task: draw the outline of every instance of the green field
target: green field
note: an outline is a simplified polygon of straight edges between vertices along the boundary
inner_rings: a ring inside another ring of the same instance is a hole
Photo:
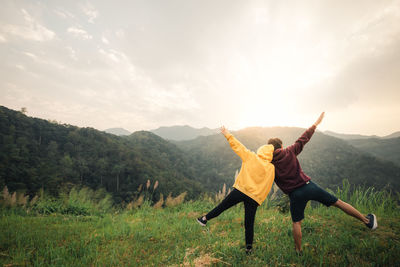
[[[400,212],[394,198],[380,192],[366,191],[356,191],[351,197],[340,190],[335,193],[360,209],[364,214],[372,211],[377,215],[379,226],[377,230],[371,231],[359,222],[335,208],[327,208],[323,206],[307,207],[305,220],[303,224],[303,243],[304,253],[301,257],[295,254],[291,230],[290,214],[279,212],[272,202],[264,203],[258,210],[256,216],[254,250],[251,256],[244,253],[244,212],[242,204],[232,208],[208,223],[207,227],[201,227],[194,219],[214,207],[215,203],[207,199],[196,201],[185,202],[174,207],[155,209],[147,202],[139,208],[128,210],[119,209],[95,215],[75,215],[56,213],[44,215],[32,211],[27,214],[25,209],[11,208],[2,208],[0,220],[0,266],[199,266],[390,266],[399,266],[400,244]]]

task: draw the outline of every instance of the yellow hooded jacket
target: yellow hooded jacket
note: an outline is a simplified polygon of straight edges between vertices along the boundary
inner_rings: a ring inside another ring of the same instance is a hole
[[[245,194],[256,201],[260,206],[266,198],[271,189],[274,180],[275,174],[274,166],[271,162],[273,155],[274,148],[273,145],[263,145],[257,150],[257,154],[249,150],[235,138],[231,133],[225,136],[234,152],[242,159],[242,165],[233,187]]]

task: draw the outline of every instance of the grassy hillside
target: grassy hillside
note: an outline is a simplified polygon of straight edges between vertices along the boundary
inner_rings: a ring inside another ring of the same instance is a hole
[[[346,215],[338,209],[319,206],[313,208],[309,205],[306,210],[306,218],[303,224],[303,244],[304,254],[300,256],[295,255],[291,229],[290,215],[276,210],[272,201],[263,204],[256,213],[254,251],[250,256],[244,254],[243,204],[232,208],[208,223],[207,227],[202,227],[195,222],[195,218],[210,210],[216,203],[206,199],[188,202],[170,208],[156,209],[146,204],[140,208],[129,211],[118,210],[111,213],[106,212],[96,216],[73,216],[56,213],[51,215],[36,215],[31,211],[28,215],[24,210],[0,208],[0,265],[5,266],[205,266],[211,265],[222,266],[397,266],[400,249],[400,217],[399,208],[393,198],[382,192],[356,190],[353,195],[348,195],[348,188],[342,188],[336,192],[339,197],[354,205],[364,213],[373,212],[377,215],[379,226],[377,230],[371,231],[355,219]]]
[[[396,191],[400,191],[400,167],[387,160],[379,159],[352,146],[344,140],[325,135],[320,132],[316,132],[299,157],[300,162],[304,171],[315,181],[324,187],[335,188],[341,184],[343,179],[348,179],[352,184],[370,186],[378,188],[385,188]],[[219,135],[202,137],[189,141],[175,142],[179,147],[190,155],[191,159],[197,166],[200,171],[197,176],[204,183],[208,183],[212,181],[223,181],[230,185],[233,184],[235,171],[240,169],[241,163],[240,158],[230,149],[229,145],[223,136]],[[269,127],[267,128],[255,127],[234,132],[235,136],[245,145],[250,149],[254,151],[260,146],[266,143],[269,138],[274,137],[280,137],[283,141],[284,146],[291,145],[306,129],[290,127]]]

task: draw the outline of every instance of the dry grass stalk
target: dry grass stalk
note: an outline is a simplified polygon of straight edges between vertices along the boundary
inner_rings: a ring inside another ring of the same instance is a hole
[[[165,200],[165,205],[169,207],[172,206],[173,198],[171,195],[171,193],[169,193],[169,194]]]
[[[149,189],[150,185],[150,181],[148,178],[146,185],[146,189]]]
[[[9,205],[12,207],[13,207],[15,206],[17,201],[15,200],[17,200],[17,196],[16,192],[14,192],[11,197]]]
[[[154,185],[153,190],[155,190],[158,186],[159,183],[158,180],[157,180]]]
[[[270,198],[272,200],[276,199],[278,190],[278,187],[275,183],[273,186],[273,192]]]
[[[182,203],[183,203],[185,197],[187,193],[188,192],[184,192],[174,198],[170,195],[172,194],[170,193],[165,201],[165,205],[168,207],[173,207],[178,205]]]
[[[32,206],[37,202],[38,198],[38,197],[36,194],[32,199],[29,204],[31,205],[29,206]]]
[[[28,195],[24,196],[25,195],[21,193],[17,193],[17,205],[19,205],[25,207],[28,201],[28,197],[29,197]]]
[[[226,184],[224,183],[222,191],[220,189],[217,194],[216,192],[215,198],[215,201],[218,202],[220,202],[225,198],[226,194]]]
[[[2,196],[1,194],[3,204],[8,207],[10,207],[21,206],[26,207],[29,202],[29,196],[22,193],[14,192],[11,195],[9,192],[7,186],[5,186],[2,191]]]
[[[144,196],[142,195],[140,195],[139,198],[136,199],[133,203],[133,207],[136,208],[137,208],[143,204],[144,200]]]
[[[164,201],[163,194],[160,194],[160,200],[156,203],[155,203],[153,207],[156,208],[162,208],[162,206],[164,203]]]
[[[140,192],[142,189],[143,184],[140,184],[137,191]]]
[[[10,202],[11,198],[11,194],[10,196],[7,186],[6,185],[3,189],[2,193],[2,197],[5,205],[8,206]]]
[[[132,201],[128,203],[126,207],[126,210],[131,211],[133,208],[133,202]]]

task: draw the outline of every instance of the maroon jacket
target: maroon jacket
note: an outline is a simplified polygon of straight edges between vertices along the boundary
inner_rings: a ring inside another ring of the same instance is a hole
[[[299,162],[297,156],[302,150],[305,144],[309,141],[313,134],[316,128],[317,127],[313,125],[303,133],[301,137],[292,145],[286,148],[280,149],[276,149],[273,154],[273,158],[271,162],[275,167],[275,182],[278,186],[285,194],[289,194],[291,192],[295,189],[303,185],[308,181],[311,180],[302,170]]]

